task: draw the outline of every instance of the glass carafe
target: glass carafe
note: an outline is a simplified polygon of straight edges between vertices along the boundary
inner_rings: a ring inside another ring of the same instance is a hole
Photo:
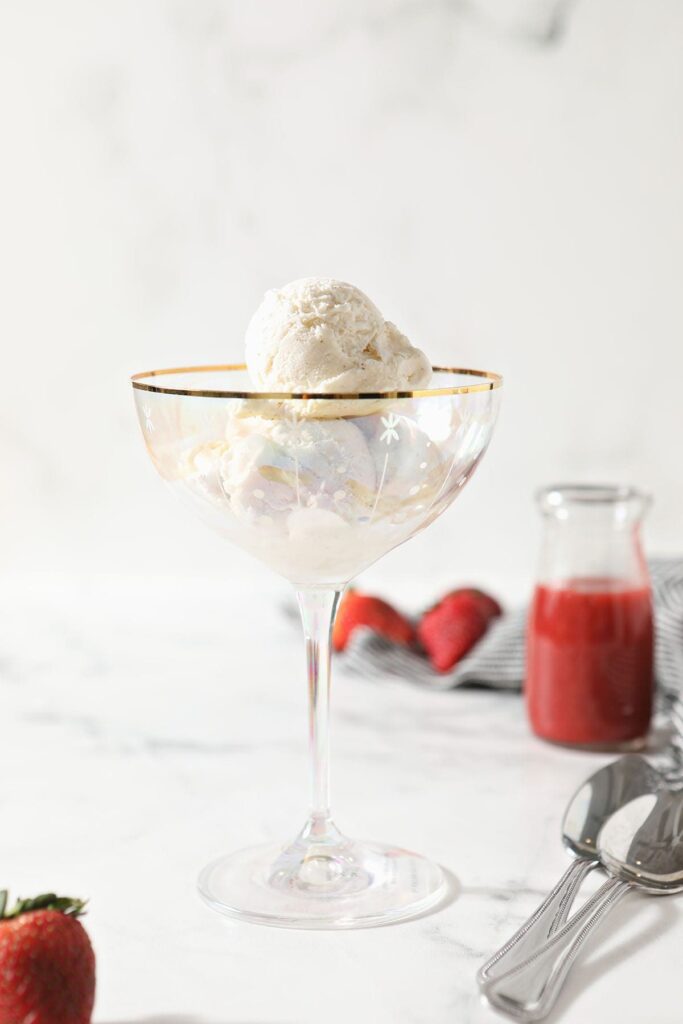
[[[544,739],[576,746],[605,749],[633,749],[641,745],[650,725],[653,690],[653,622],[650,583],[640,540],[640,527],[650,499],[635,489],[622,487],[564,485],[545,489],[537,496],[545,526],[537,584],[529,616],[527,642],[526,702],[533,732]]]

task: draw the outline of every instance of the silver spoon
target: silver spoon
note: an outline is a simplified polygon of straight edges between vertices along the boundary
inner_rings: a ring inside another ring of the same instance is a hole
[[[683,891],[683,794],[661,791],[657,794],[641,795],[617,811],[602,828],[598,841],[598,851],[601,862],[610,877],[582,908],[535,953],[503,975],[493,979],[485,986],[484,995],[491,1005],[524,1022],[539,1021],[548,1014],[555,1002],[568,973],[586,939],[603,921],[613,906],[632,888],[659,895]]]
[[[491,979],[508,972],[516,965],[524,961],[565,923],[577,892],[587,874],[598,866],[597,841],[600,830],[609,817],[619,808],[641,794],[656,791],[662,784],[661,776],[642,756],[631,754],[614,761],[593,774],[573,796],[565,812],[562,828],[563,843],[574,859],[571,865],[548,896],[511,938],[482,966],[477,975],[478,985],[483,986]]]

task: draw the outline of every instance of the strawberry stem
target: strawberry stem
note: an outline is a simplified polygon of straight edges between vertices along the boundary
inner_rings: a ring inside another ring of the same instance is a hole
[[[78,917],[84,913],[87,901],[69,897],[59,897],[53,893],[43,894],[30,899],[18,899],[11,911],[7,912],[8,890],[1,890],[0,895],[0,919],[11,919],[16,918],[23,914],[39,910],[51,910],[60,912],[67,916]]]

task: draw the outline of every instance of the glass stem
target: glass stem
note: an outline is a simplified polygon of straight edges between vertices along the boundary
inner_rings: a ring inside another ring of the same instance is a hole
[[[306,831],[310,838],[323,838],[330,830],[329,731],[330,668],[332,627],[342,590],[330,588],[306,588],[296,591],[305,635],[309,699],[309,724],[311,759],[311,779],[312,785],[311,812]]]

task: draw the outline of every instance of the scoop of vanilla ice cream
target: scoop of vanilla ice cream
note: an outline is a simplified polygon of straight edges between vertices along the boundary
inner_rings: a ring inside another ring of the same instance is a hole
[[[255,385],[265,390],[285,392],[352,393],[409,390],[425,387],[431,379],[431,365],[424,353],[413,346],[392,323],[385,321],[379,310],[362,291],[350,284],[328,278],[303,278],[267,293],[248,326],[246,337],[246,362]]]
[[[345,582],[413,533],[431,516],[454,465],[449,453],[441,451],[408,415],[393,413],[337,419],[295,418],[287,408],[280,418],[228,415],[223,436],[201,441],[179,453],[173,481],[181,495],[191,500],[209,523],[297,585]],[[394,409],[401,409],[401,401],[394,401]]]

